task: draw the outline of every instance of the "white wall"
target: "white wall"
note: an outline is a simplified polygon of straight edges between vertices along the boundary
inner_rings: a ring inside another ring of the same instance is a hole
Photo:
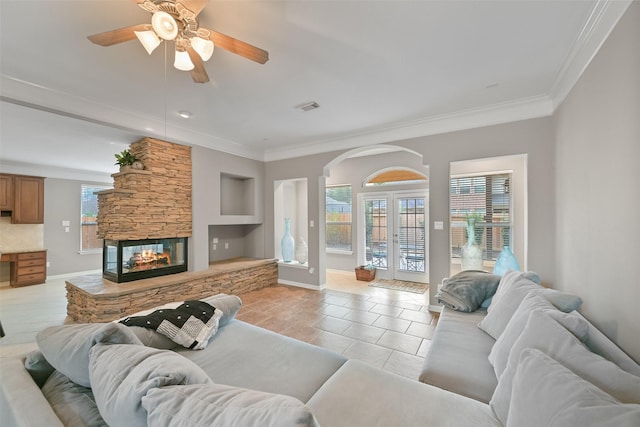
[[[557,277],[553,287],[580,295],[585,301],[581,310],[600,329],[640,363],[640,276],[637,268],[640,258],[640,3],[634,1],[554,116],[556,139],[556,173],[557,177],[556,218]]]

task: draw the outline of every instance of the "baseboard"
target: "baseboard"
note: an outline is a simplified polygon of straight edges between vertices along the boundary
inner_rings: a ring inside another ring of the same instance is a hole
[[[428,307],[428,310],[432,312],[438,312],[438,313],[442,312],[442,305],[434,305],[430,304]]]
[[[299,287],[307,289],[316,290],[322,290],[326,288],[326,285],[317,286],[309,284],[280,279],[278,279],[278,283],[281,284]]]

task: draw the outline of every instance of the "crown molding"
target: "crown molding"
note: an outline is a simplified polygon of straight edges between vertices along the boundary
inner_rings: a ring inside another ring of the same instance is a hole
[[[571,49],[558,73],[550,92],[550,98],[553,104],[554,111],[558,108],[575,85],[587,67],[627,9],[631,4],[633,0],[598,0]]]
[[[4,173],[8,173],[22,175],[28,175],[59,179],[103,183],[111,185],[113,181],[110,173],[103,173],[87,170],[49,166],[38,164],[27,163],[2,160],[0,163],[0,170]]]
[[[529,119],[549,116],[553,113],[551,100],[548,96],[544,95],[465,110],[453,113],[434,116],[420,120],[398,123],[365,131],[334,139],[318,140],[308,144],[287,147],[280,149],[265,151],[265,161],[273,161],[360,147],[456,131],[482,127]]]

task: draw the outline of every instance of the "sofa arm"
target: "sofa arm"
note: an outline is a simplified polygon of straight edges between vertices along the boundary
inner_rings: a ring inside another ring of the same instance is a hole
[[[0,358],[0,425],[22,427],[39,427],[43,426],[54,427],[64,427],[44,396],[24,366],[24,357]]]

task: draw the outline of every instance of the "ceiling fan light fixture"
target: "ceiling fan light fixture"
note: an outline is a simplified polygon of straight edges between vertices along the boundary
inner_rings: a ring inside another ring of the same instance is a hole
[[[195,66],[191,60],[187,51],[176,50],[175,53],[174,67],[179,70],[184,71],[189,71],[193,70]]]
[[[157,46],[162,42],[161,41],[154,31],[148,30],[146,31],[136,31],[134,32],[136,36],[150,56]]]
[[[178,33],[178,25],[176,21],[169,13],[162,11],[158,11],[153,14],[152,19],[152,26],[157,35],[162,38],[166,40],[171,40],[175,39]]]
[[[193,48],[198,54],[202,59],[204,61],[208,61],[211,57],[214,50],[214,43],[210,40],[204,39],[200,37],[196,36],[190,39],[190,43]]]

